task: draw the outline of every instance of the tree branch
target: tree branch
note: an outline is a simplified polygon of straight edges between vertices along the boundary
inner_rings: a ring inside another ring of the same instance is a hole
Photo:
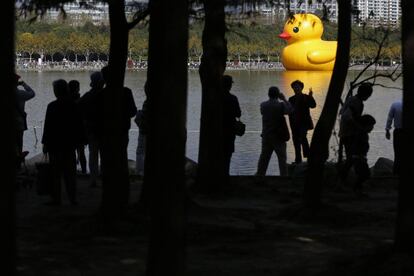
[[[135,14],[134,19],[133,21],[127,23],[127,27],[129,31],[130,30],[133,29],[136,25],[146,18],[150,13],[150,11],[148,7],[140,12]]]
[[[385,85],[379,84],[375,84],[375,86],[378,86],[390,89],[393,89],[402,91],[403,89],[400,87],[387,86]]]

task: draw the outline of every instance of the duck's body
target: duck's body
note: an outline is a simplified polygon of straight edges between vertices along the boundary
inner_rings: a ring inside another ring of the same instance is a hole
[[[295,14],[285,25],[284,30],[280,37],[287,40],[288,44],[282,51],[282,63],[287,70],[332,70],[334,65],[337,45],[337,41],[325,41],[320,38],[323,32],[323,27],[322,23],[318,17],[312,14]]]

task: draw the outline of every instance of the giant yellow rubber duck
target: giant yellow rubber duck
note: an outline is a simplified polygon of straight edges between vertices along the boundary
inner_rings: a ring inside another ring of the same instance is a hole
[[[310,14],[295,14],[285,24],[283,32],[278,36],[287,41],[287,45],[282,52],[282,63],[287,70],[332,70],[334,65],[337,45],[337,41],[325,41],[321,39],[323,31],[323,25],[320,19],[316,15]]]

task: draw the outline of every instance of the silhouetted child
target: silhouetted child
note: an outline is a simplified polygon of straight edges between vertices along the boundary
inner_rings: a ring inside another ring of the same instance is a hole
[[[352,164],[354,168],[357,178],[356,182],[354,186],[354,191],[358,194],[362,194],[362,185],[370,176],[370,170],[367,161],[367,154],[369,150],[369,134],[373,129],[376,122],[375,118],[370,115],[366,114],[361,116],[358,120],[359,126],[355,133],[353,137],[353,141],[351,149],[352,155]]]

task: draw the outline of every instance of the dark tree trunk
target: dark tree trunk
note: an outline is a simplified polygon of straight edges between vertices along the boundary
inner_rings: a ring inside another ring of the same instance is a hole
[[[185,153],[186,131],[187,79],[188,37],[188,0],[151,0],[150,5],[149,46],[148,61],[148,77],[149,93],[148,97],[149,131],[147,138],[144,182],[148,190],[151,224],[150,241],[146,276],[180,276],[185,275],[185,190]]]
[[[414,105],[414,85],[413,81],[414,77],[414,1],[402,0],[401,2],[403,14],[402,17],[402,45],[403,67],[403,141],[402,149],[404,149],[402,157],[400,178],[399,193],[398,211],[396,233],[396,247],[398,251],[413,254],[414,252],[414,188],[412,178],[413,178],[414,164],[412,161],[414,154],[414,145],[412,142],[414,138],[414,124],[412,108]]]
[[[5,1],[2,5],[2,15],[0,18],[0,24],[2,27],[0,42],[2,53],[0,60],[0,82],[2,85],[0,96],[0,101],[1,105],[0,112],[0,124],[2,127],[3,147],[2,154],[0,154],[1,168],[0,203],[0,216],[1,220],[0,235],[0,250],[2,257],[1,262],[1,275],[16,275],[16,265],[15,206],[16,164],[15,166],[16,152],[15,120],[14,113],[15,102],[14,69],[14,43],[15,1]]]
[[[202,38],[203,53],[199,71],[202,87],[202,98],[198,166],[198,184],[200,188],[206,191],[213,192],[217,191],[221,183],[225,182],[226,176],[223,168],[225,167],[224,154],[223,127],[223,107],[221,81],[226,67],[227,53],[227,44],[225,38],[225,14],[224,10],[225,0],[204,0],[205,18],[205,23]]]
[[[122,96],[127,55],[128,45],[128,32],[127,23],[124,10],[125,6],[124,0],[108,0],[109,8],[110,32],[110,51],[108,64],[110,72],[110,78],[107,82],[107,87],[104,91],[104,128],[102,150],[102,174],[103,180],[102,211],[105,218],[111,220],[121,215],[128,203],[129,195],[129,179],[127,149],[128,141],[128,133],[122,127]]]
[[[304,189],[304,196],[305,204],[310,207],[315,209],[319,207],[321,203],[321,196],[323,181],[324,165],[329,156],[329,142],[335,122],[347,74],[349,59],[351,32],[351,1],[338,1],[338,46],[336,56],[336,60],[325,102],[319,119],[314,131],[311,143]]]

